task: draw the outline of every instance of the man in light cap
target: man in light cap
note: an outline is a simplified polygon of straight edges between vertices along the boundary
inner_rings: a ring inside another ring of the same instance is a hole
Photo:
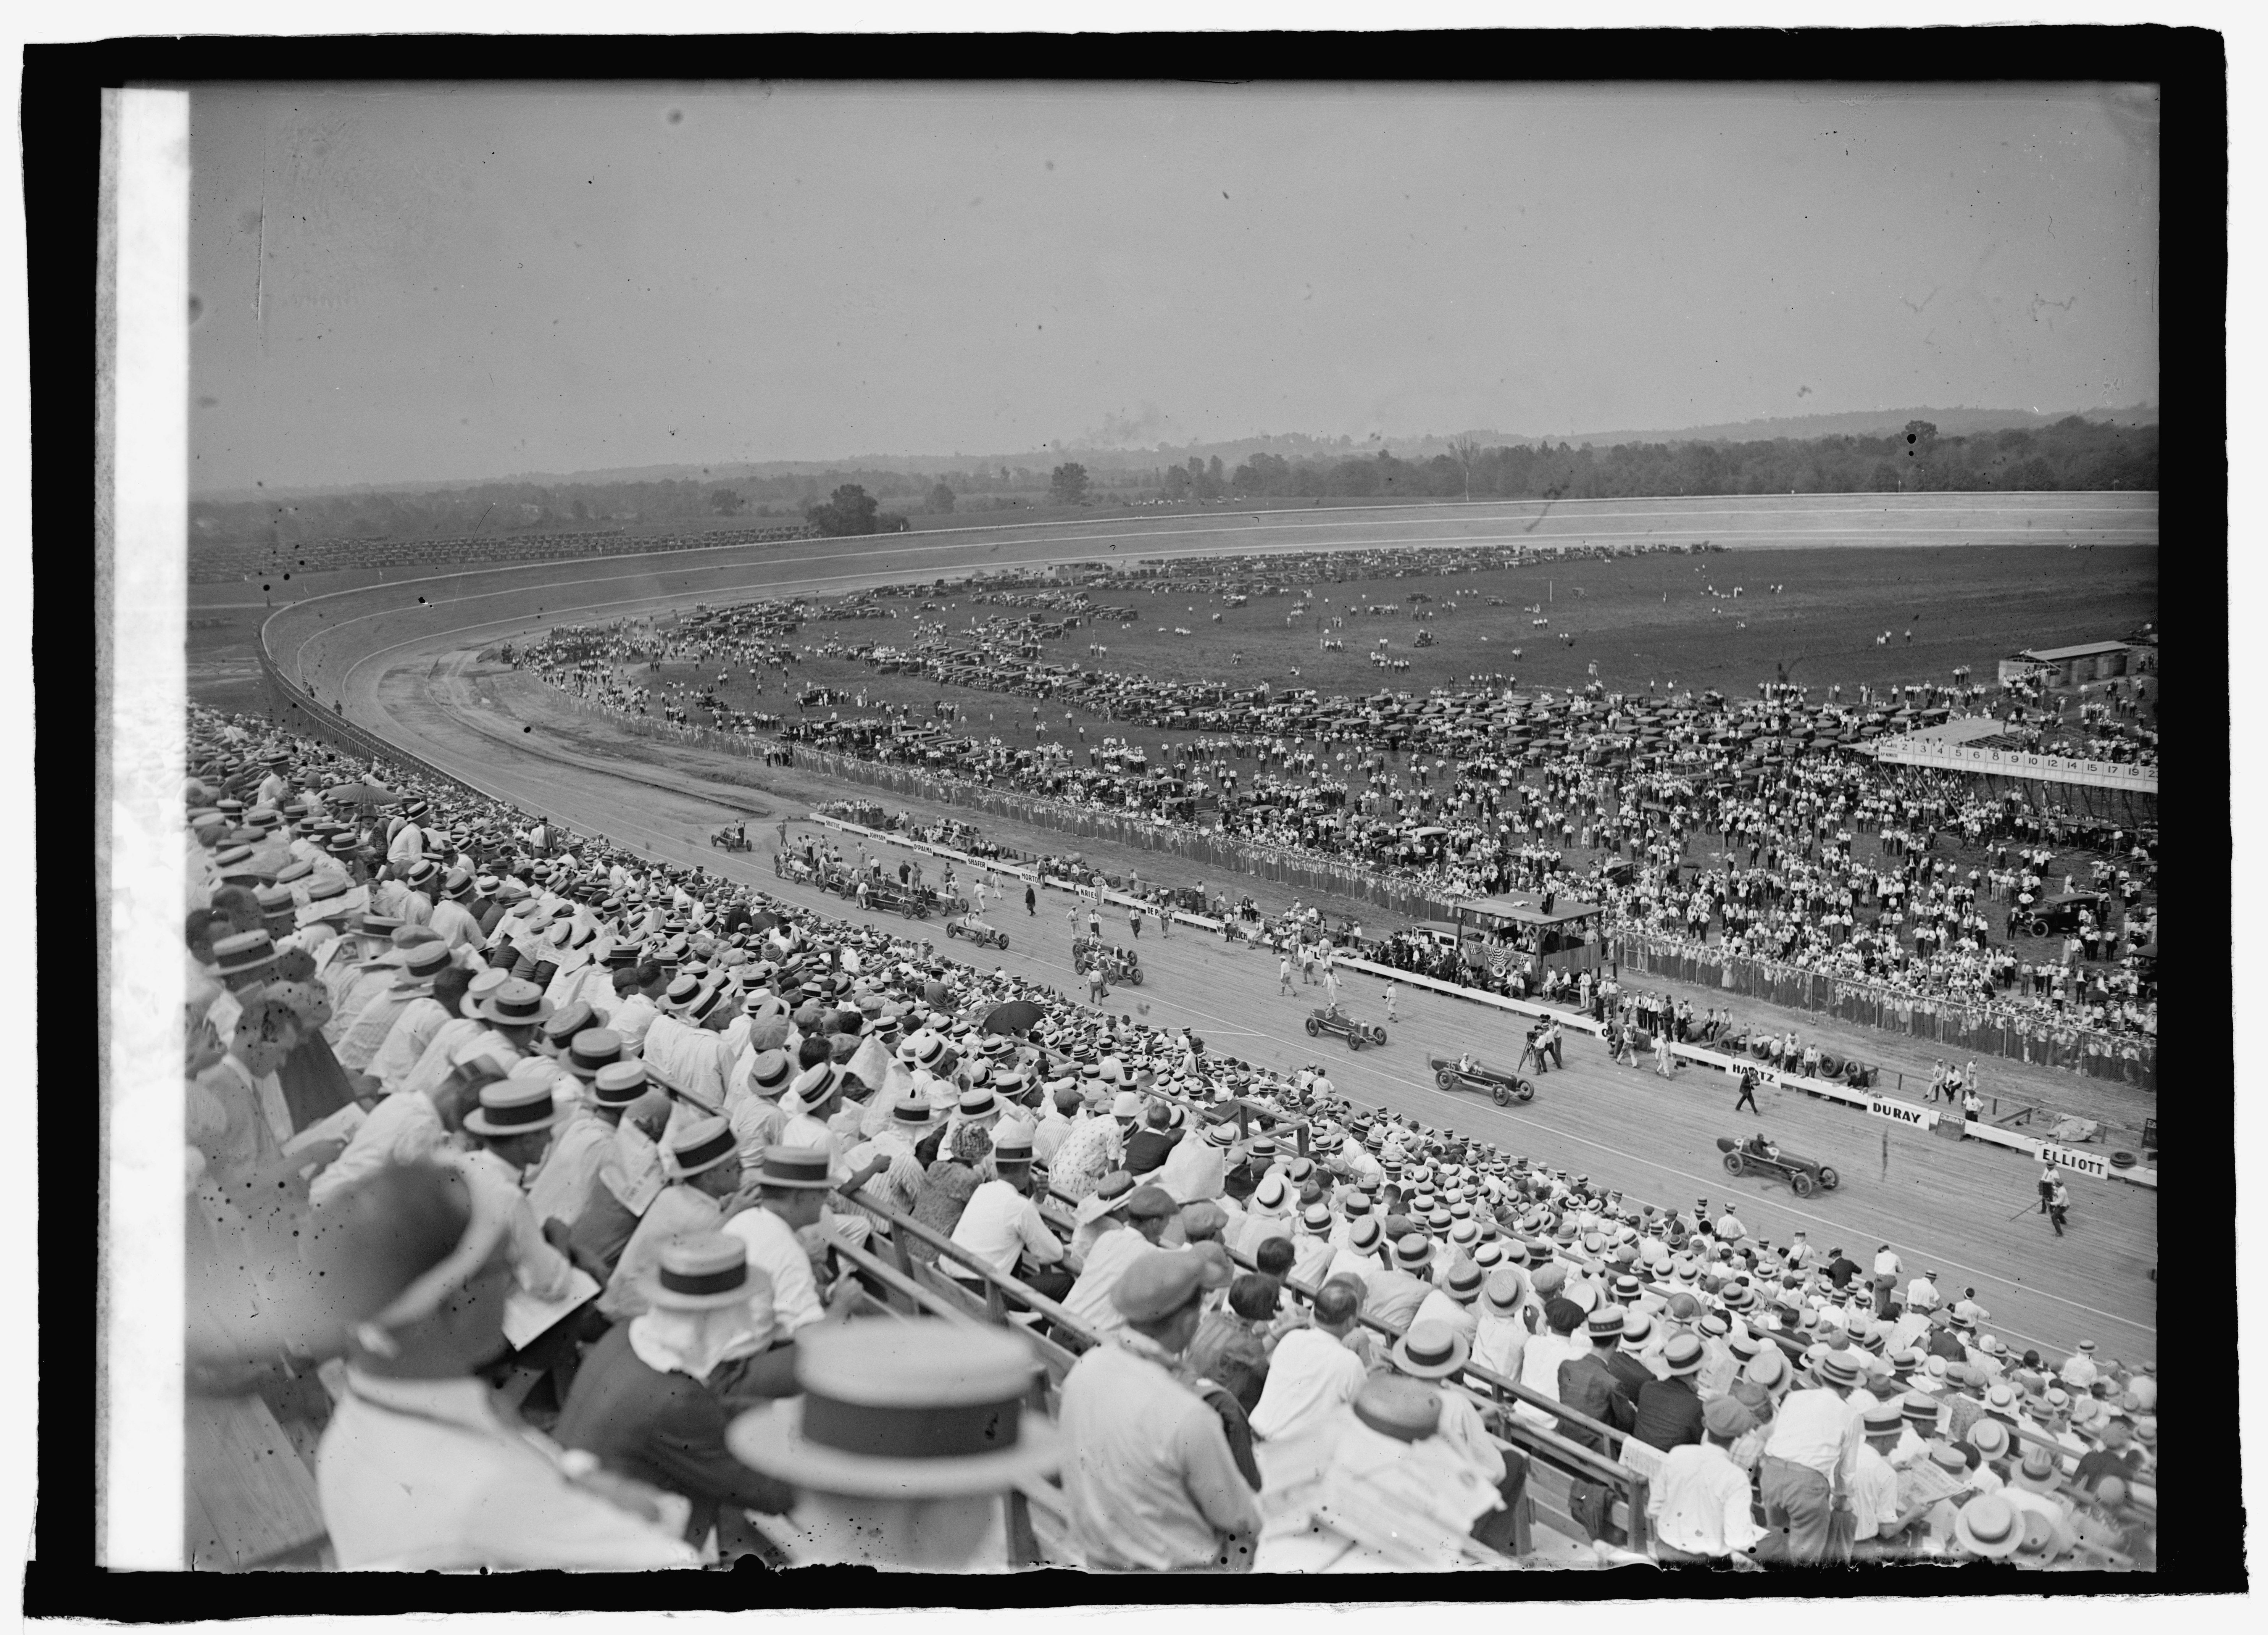
[[[1117,1337],[1085,1353],[1064,1379],[1060,1425],[1071,1450],[1063,1474],[1068,1541],[1089,1570],[1182,1572],[1226,1569],[1245,1563],[1262,1520],[1256,1496],[1238,1469],[1216,1413],[1175,1376],[1176,1362],[1197,1331],[1205,1290],[1224,1281],[1216,1261],[1192,1251],[1148,1250],[1125,1268],[1110,1296],[1122,1322]]]
[[[1097,1334],[1108,1337],[1123,1322],[1112,1298],[1118,1279],[1146,1250],[1158,1247],[1179,1207],[1163,1189],[1152,1185],[1133,1188],[1102,1212],[1123,1219],[1124,1227],[1104,1233],[1086,1254],[1080,1273],[1061,1300],[1066,1310]]]
[[[360,1180],[317,1213],[307,1254],[347,1334],[345,1388],[334,1410],[315,1462],[324,1523],[343,1570],[459,1571],[547,1568],[631,1570],[696,1565],[696,1554],[679,1536],[685,1503],[638,1483],[583,1466],[499,1408],[472,1370],[502,1344],[502,1312],[512,1283],[508,1222],[459,1171],[436,1163],[390,1166]]]
[[[1703,1412],[1703,1436],[1699,1441],[1682,1444],[1669,1452],[1650,1489],[1648,1508],[1655,1559],[1672,1564],[1722,1560],[1746,1554],[1771,1535],[1753,1521],[1754,1493],[1749,1478],[1732,1457],[1733,1446],[1756,1427],[1755,1418],[1745,1405],[1728,1395],[1707,1403]]]

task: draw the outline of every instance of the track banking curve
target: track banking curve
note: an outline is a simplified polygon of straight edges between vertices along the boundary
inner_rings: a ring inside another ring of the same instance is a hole
[[[1573,1041],[1566,1073],[1547,1077],[1535,1102],[1513,1110],[1432,1086],[1425,1056],[1466,1048],[1507,1056],[1518,1044],[1505,1020],[1480,1007],[1403,992],[1407,1021],[1385,1050],[1351,1055],[1305,1037],[1300,1026],[1313,992],[1278,997],[1273,961],[1181,935],[1142,948],[1152,983],[1116,997],[1156,1026],[1190,1026],[1227,1051],[1268,1065],[1323,1060],[1344,1093],[1585,1172],[1656,1204],[1733,1197],[1752,1230],[1777,1242],[1802,1229],[1822,1248],[1839,1243],[1863,1262],[1887,1241],[1915,1272],[1934,1267],[1956,1286],[1974,1284],[2003,1337],[2056,1352],[2093,1337],[2113,1356],[2154,1358],[2155,1194],[2109,1182],[2084,1185],[2071,1239],[2050,1240],[2029,1213],[2033,1170],[2016,1154],[1898,1130],[1795,1093],[1766,1092],[1766,1127],[1790,1149],[1825,1156],[1849,1177],[1843,1190],[1798,1203],[1782,1189],[1724,1174],[1711,1137],[1735,1130],[1721,1081],[1691,1072],[1669,1083],[1609,1064],[1595,1042]],[[500,731],[460,674],[470,650],[542,624],[607,618],[713,597],[831,591],[989,567],[1094,559],[1139,538],[1138,556],[1485,542],[1531,520],[1559,530],[1530,543],[1605,541],[1602,512],[1425,506],[1427,517],[1336,514],[1278,524],[1244,517],[1153,519],[1153,527],[1039,526],[872,541],[858,555],[755,547],[480,570],[337,593],[279,611],[262,630],[277,664],[343,700],[350,720],[491,795],[643,849],[658,860],[697,864],[807,906],[856,917],[842,901],[778,882],[766,865],[706,846],[706,828],[749,802],[747,791],[652,765],[621,768]],[[1981,497],[1984,500],[2111,501],[2097,509],[2006,506],[2044,543],[2083,538],[2155,539],[2154,496]],[[1058,897],[1035,918],[1016,916],[1014,946],[996,961],[1061,984],[1068,975],[1068,933]],[[1715,538],[1722,509],[1654,512],[1644,538]],[[1931,535],[1881,525],[1865,543],[1940,543],[1949,506],[1909,508]],[[1749,501],[1741,509],[1785,520],[1792,511]],[[1363,991],[1352,1008],[1374,1013],[1377,996]],[[1821,543],[1809,528],[1783,542]]]

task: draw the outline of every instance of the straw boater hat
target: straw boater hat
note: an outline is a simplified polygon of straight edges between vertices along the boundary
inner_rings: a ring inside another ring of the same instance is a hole
[[[217,972],[222,977],[248,974],[273,967],[278,956],[269,932],[257,929],[222,938],[212,944]]]
[[[814,1147],[794,1147],[774,1144],[765,1147],[758,1182],[762,1187],[824,1190],[833,1187],[826,1150]]]
[[[486,1084],[481,1090],[478,1107],[465,1116],[465,1127],[482,1136],[499,1138],[535,1133],[551,1128],[558,1119],[549,1078],[508,1078]]]
[[[593,1074],[593,1101],[600,1107],[626,1108],[639,1101],[646,1092],[650,1079],[644,1062],[615,1060],[601,1066]]]
[[[1982,1493],[1966,1501],[1955,1516],[1955,1532],[1959,1543],[1971,1553],[1989,1558],[2003,1558],[2014,1553],[2023,1542],[2025,1532],[2021,1512],[1996,1493]]]
[[[1464,1336],[1444,1322],[1431,1320],[1413,1324],[1391,1349],[1391,1357],[1395,1368],[1415,1378],[1443,1379],[1461,1370],[1469,1357],[1470,1344]]]
[[[563,1064],[570,1073],[585,1081],[593,1081],[604,1068],[619,1062],[622,1047],[621,1036],[609,1028],[587,1027],[573,1035]]]
[[[727,1445],[740,1461],[801,1490],[858,1498],[896,1499],[990,1495],[1052,1472],[1061,1462],[1064,1447],[1054,1426],[1024,1405],[1039,1363],[1027,1341],[1014,1334],[923,1318],[899,1322],[812,1329],[799,1337],[795,1375],[803,1395],[742,1415],[728,1428]]]
[[[453,961],[450,946],[445,942],[435,940],[415,945],[402,951],[400,973],[394,985],[397,991],[418,987],[430,983],[451,967]]]
[[[639,1290],[652,1307],[684,1311],[719,1310],[747,1303],[760,1291],[769,1296],[769,1278],[761,1269],[751,1270],[747,1263],[747,1247],[740,1239],[720,1231],[688,1235],[665,1244],[657,1264],[638,1278]]]
[[[539,1026],[552,1015],[556,1007],[543,997],[542,990],[531,982],[515,977],[499,985],[480,1003],[478,1013],[485,1020],[508,1027]]]

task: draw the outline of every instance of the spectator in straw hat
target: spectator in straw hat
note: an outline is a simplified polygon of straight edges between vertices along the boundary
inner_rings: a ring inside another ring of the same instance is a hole
[[[1511,1548],[1516,1517],[1528,1480],[1528,1461],[1518,1450],[1498,1447],[1470,1398],[1446,1384],[1461,1374],[1471,1352],[1464,1337],[1443,1324],[1428,1321],[1413,1323],[1391,1349],[1388,1360],[1395,1373],[1411,1379],[1440,1383],[1441,1411],[1437,1432],[1481,1480],[1498,1491],[1503,1507],[1487,1513],[1475,1527],[1473,1535],[1489,1547],[1501,1550]]]
[[[621,1108],[634,1094],[601,1112],[594,1092],[600,1072],[622,1065],[620,1038],[606,1029],[586,1027],[576,1030],[556,1057],[559,1072],[578,1088],[541,1168],[529,1183],[531,1204],[540,1223],[555,1219],[571,1226],[587,1201],[592,1181],[614,1144]],[[644,1075],[641,1070],[637,1081],[642,1093]]]
[[[1698,1441],[1704,1433],[1703,1407],[1695,1382],[1705,1358],[1701,1340],[1690,1332],[1678,1332],[1663,1347],[1660,1359],[1667,1377],[1647,1379],[1638,1388],[1631,1434],[1637,1440],[1666,1453],[1670,1448]]]
[[[440,1154],[477,1102],[480,1089],[490,1081],[504,1078],[515,1057],[495,1041],[460,1041],[438,1077],[423,1087],[404,1089],[380,1101],[356,1129],[341,1153],[314,1175],[309,1188],[310,1202],[320,1208],[350,1187],[390,1165],[415,1162]]]
[[[1053,1474],[1067,1457],[1065,1438],[1027,1403],[1038,1363],[1027,1340],[1012,1333],[917,1319],[847,1324],[814,1333],[795,1351],[797,1396],[741,1415],[726,1435],[741,1462],[794,1490],[788,1552],[790,1565],[846,1565],[907,1572],[1000,1571],[1011,1565],[1005,1501],[1009,1492]]]
[[[742,1178],[738,1146],[723,1118],[696,1118],[666,1136],[663,1147],[665,1185],[648,1208],[611,1270],[600,1306],[600,1312],[618,1323],[644,1308],[652,1273],[666,1245],[676,1239],[719,1228],[725,1219],[724,1203],[740,1192]]]
[[[847,1312],[860,1293],[857,1278],[846,1275],[822,1289],[820,1276],[831,1255],[824,1228],[827,1197],[833,1185],[823,1154],[806,1149],[775,1145],[765,1152],[755,1182],[754,1206],[736,1209],[726,1219],[724,1229],[747,1244],[751,1265],[765,1273],[773,1288],[775,1308],[784,1337],[797,1337],[806,1329]]]
[[[1567,1408],[1617,1430],[1627,1432],[1634,1422],[1634,1407],[1621,1380],[1609,1368],[1608,1359],[1622,1337],[1624,1314],[1619,1307],[1602,1306],[1583,1323],[1579,1348],[1557,1367],[1557,1399]],[[1600,1453],[1610,1452],[1605,1434],[1565,1417],[1558,1421],[1559,1433]]]
[[[681,1538],[674,1506],[655,1489],[575,1462],[504,1411],[472,1373],[502,1342],[502,1312],[512,1281],[509,1219],[457,1169],[433,1164],[391,1166],[362,1181],[324,1209],[309,1254],[348,1337],[343,1389],[325,1431],[316,1461],[319,1493],[329,1541],[342,1570],[459,1571],[523,1568],[635,1569],[695,1565],[696,1555]]]
[[[434,981],[453,964],[447,946],[421,932],[421,939],[400,949],[393,982],[373,992],[352,1016],[334,1042],[338,1061],[350,1073],[366,1074],[398,1016],[416,999],[431,997]]]
[[[1031,1197],[1032,1131],[1020,1116],[1005,1121],[995,1128],[991,1174],[971,1195],[953,1233],[952,1242],[973,1254],[997,1276],[1012,1274],[1049,1300],[1061,1300],[1076,1280],[1064,1245],[1046,1226]],[[958,1262],[942,1260],[944,1270],[965,1281],[970,1280],[969,1270]]]
[[[1123,1325],[1116,1341],[1085,1352],[1065,1377],[1061,1394],[1062,1429],[1068,1444],[1063,1484],[1070,1542],[1089,1568],[1110,1571],[1191,1571],[1241,1565],[1262,1519],[1253,1491],[1236,1466],[1216,1414],[1177,1377],[1176,1365],[1199,1326],[1204,1293],[1225,1281],[1216,1262],[1195,1252],[1149,1250],[1125,1269],[1110,1293]]]
[[[775,1337],[770,1288],[747,1264],[745,1244],[719,1232],[688,1234],[665,1244],[644,1277],[644,1311],[603,1336],[578,1371],[554,1433],[560,1444],[594,1455],[604,1468],[691,1499],[685,1538],[699,1547],[711,1539],[727,1558],[755,1548],[758,1540],[735,1512],[785,1513],[795,1500],[792,1489],[738,1461],[726,1447],[726,1426],[749,1399],[785,1396],[794,1389],[792,1376],[766,1356]]]
[[[1121,1229],[1105,1232],[1086,1254],[1079,1276],[1062,1300],[1066,1311],[1098,1334],[1108,1337],[1120,1328],[1123,1321],[1112,1297],[1119,1278],[1145,1251],[1159,1245],[1178,1213],[1178,1205],[1161,1187],[1136,1185],[1101,1212],[1124,1221]]]
[[[571,1287],[573,1265],[562,1248],[567,1234],[556,1222],[548,1228],[536,1222],[523,1187],[525,1172],[541,1160],[558,1119],[549,1072],[522,1072],[530,1064],[516,1063],[512,1075],[481,1085],[475,1104],[465,1114],[462,1128],[475,1147],[460,1160],[475,1184],[493,1191],[501,1200],[511,1224],[512,1255],[522,1287],[540,1300],[559,1300]]]

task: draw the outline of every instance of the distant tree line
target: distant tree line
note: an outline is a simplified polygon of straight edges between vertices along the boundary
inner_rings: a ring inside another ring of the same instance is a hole
[[[1535,497],[1580,498],[1750,493],[2156,489],[2158,427],[2117,427],[2073,416],[2048,427],[1943,437],[1920,420],[1896,433],[1731,443],[1480,446],[1466,440],[1432,458],[1405,460],[1390,453],[1292,459],[1259,453],[1228,470],[1219,457],[1165,466],[974,467],[938,475],[836,468],[763,477],[555,484],[493,483],[427,492],[365,491],[276,502],[195,500],[191,508],[193,539],[208,542],[257,543],[322,540],[451,538],[695,522],[718,517],[808,519],[846,533],[890,529],[897,512],[944,513],[1139,497],[1167,499]],[[846,487],[871,501],[877,513],[839,511]]]
[[[1930,423],[1913,420],[1900,433],[1733,443],[1632,444],[1572,448],[1566,444],[1484,447],[1466,443],[1425,460],[1403,460],[1389,453],[1323,461],[1292,460],[1261,453],[1224,475],[1219,460],[1167,469],[1160,490],[1163,497],[1529,497],[1585,498],[1766,493],[1988,490],[2156,490],[2158,476],[2158,427],[2117,427],[2072,416],[2048,427],[1942,438]]]

